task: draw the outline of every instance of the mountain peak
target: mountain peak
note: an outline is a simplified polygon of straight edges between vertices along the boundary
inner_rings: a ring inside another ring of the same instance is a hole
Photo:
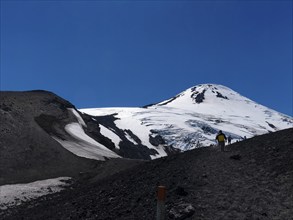
[[[224,93],[231,92],[229,93],[234,92],[234,91],[226,87],[221,85],[211,84],[200,84],[202,85],[195,86],[191,88],[190,88],[192,95],[191,93],[191,98],[196,102],[194,103],[198,103],[198,104],[203,102],[205,98],[205,94],[212,93],[214,93],[211,95],[215,95],[218,98],[225,99],[229,99],[228,97],[222,94],[223,92],[221,91],[224,91]]]
[[[193,108],[198,108],[199,104],[203,104],[202,106],[207,106],[211,104],[215,107],[216,105],[222,106],[224,101],[232,100],[230,103],[237,101],[248,102],[252,102],[251,100],[244,97],[240,95],[240,94],[225,86],[216,84],[200,84],[190,88],[171,98],[167,100],[161,102],[152,106],[158,107],[159,106],[165,106],[179,108],[186,108],[188,109]]]

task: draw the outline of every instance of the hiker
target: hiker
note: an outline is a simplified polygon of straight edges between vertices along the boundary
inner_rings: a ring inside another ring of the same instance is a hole
[[[221,148],[222,153],[223,152],[225,151],[224,147],[225,149],[225,142],[227,138],[226,137],[224,133],[220,130],[217,136],[216,137],[217,143],[218,141],[218,146],[222,147]]]
[[[232,138],[229,134],[227,141],[228,139],[228,144],[231,144]]]

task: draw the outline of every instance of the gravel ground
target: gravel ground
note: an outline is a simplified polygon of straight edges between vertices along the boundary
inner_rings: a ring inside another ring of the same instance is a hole
[[[0,213],[0,219],[26,219],[30,220],[37,219],[66,219],[131,220],[154,220],[156,215],[156,189],[159,184],[167,187],[166,210],[166,219],[189,220],[206,219],[269,220],[267,219],[293,220],[293,128],[281,131],[257,137],[227,146],[227,152],[221,152],[216,148],[212,147],[197,149],[183,153],[151,161],[111,160],[100,165],[93,171],[86,173],[69,188],[60,193],[40,198],[10,210]]]

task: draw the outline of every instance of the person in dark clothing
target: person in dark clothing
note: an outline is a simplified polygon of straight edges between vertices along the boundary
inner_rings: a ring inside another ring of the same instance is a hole
[[[227,139],[224,133],[220,130],[216,137],[217,143],[218,141],[218,146],[222,147],[221,148],[221,151],[224,152],[225,150],[225,142]]]
[[[228,144],[231,144],[232,139],[233,138],[229,135],[227,139],[228,140]]]

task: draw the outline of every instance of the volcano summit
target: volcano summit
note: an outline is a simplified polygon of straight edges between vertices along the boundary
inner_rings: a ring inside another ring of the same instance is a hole
[[[119,128],[124,131],[130,131],[138,138],[140,143],[150,148],[154,148],[157,152],[152,158],[159,156],[165,156],[164,150],[159,147],[163,144],[183,151],[203,146],[207,146],[215,144],[215,135],[220,129],[227,135],[231,136],[234,142],[247,138],[292,127],[293,125],[293,119],[290,117],[275,111],[259,104],[222,85],[208,84],[203,84],[192,87],[169,99],[156,104],[148,105],[141,108],[109,108],[87,109],[80,109],[81,112],[95,116],[100,116],[112,115],[114,120],[115,128],[105,126],[104,132]],[[108,135],[118,149],[120,143],[113,133],[112,137],[108,131]],[[154,146],[152,140],[157,137],[161,140],[160,144]],[[139,143],[132,139],[135,144]]]

